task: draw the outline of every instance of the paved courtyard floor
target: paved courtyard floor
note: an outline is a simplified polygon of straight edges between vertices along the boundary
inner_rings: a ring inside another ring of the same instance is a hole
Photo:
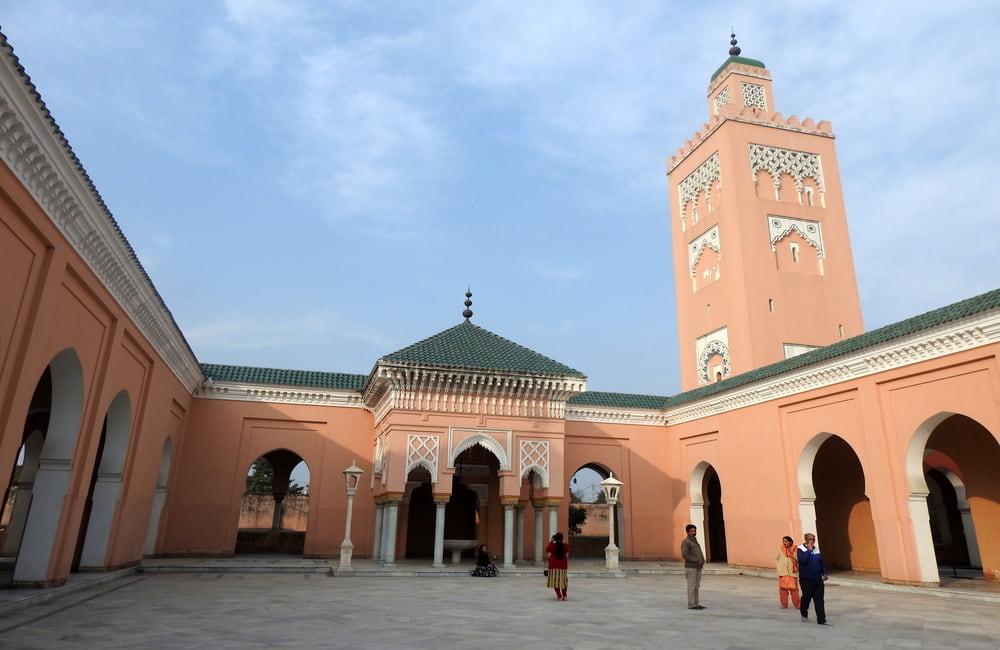
[[[834,585],[827,588],[827,612],[833,627],[802,623],[796,610],[778,608],[775,579],[740,575],[705,575],[702,590],[703,611],[686,610],[684,577],[679,575],[632,575],[626,578],[571,578],[568,602],[556,601],[540,575],[503,576],[491,579],[465,577],[393,577],[333,576],[317,573],[137,573],[89,586],[42,603],[0,613],[0,646],[25,650],[37,648],[505,648],[808,648],[1000,648],[1000,608],[996,602]]]

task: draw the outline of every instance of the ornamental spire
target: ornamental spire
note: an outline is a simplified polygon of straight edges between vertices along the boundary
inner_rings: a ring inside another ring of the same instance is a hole
[[[737,44],[737,40],[735,36],[734,30],[731,30],[731,42],[730,40],[731,47],[728,53],[732,56],[739,56],[741,53],[741,48]]]
[[[466,298],[464,302],[466,309],[462,311],[462,315],[465,319],[467,323],[472,316],[473,316],[473,312],[470,308],[472,304],[471,297],[472,295],[470,286],[465,294]]]

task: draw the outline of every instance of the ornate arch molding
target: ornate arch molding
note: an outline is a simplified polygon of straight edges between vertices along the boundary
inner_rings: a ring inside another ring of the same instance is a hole
[[[535,471],[541,485],[533,483],[533,487],[546,489],[550,486],[549,471],[549,454],[550,446],[549,441],[535,440],[520,440],[519,453],[519,480],[522,480],[530,475],[531,471]]]
[[[477,445],[482,446],[493,454],[499,462],[500,471],[511,471],[510,455],[505,448],[491,433],[504,434],[510,439],[511,431],[495,431],[487,432],[478,430],[451,447],[448,460],[448,468],[454,468],[457,457],[463,452]],[[469,430],[452,428],[449,435],[453,440],[455,432],[464,432]]]
[[[438,478],[439,437],[432,435],[409,434],[408,440],[407,463],[404,476],[408,477],[411,471],[419,467],[427,469],[431,477],[431,483],[437,484]]]

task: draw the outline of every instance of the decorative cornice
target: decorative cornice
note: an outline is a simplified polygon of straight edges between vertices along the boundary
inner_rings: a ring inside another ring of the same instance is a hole
[[[274,403],[346,407],[351,408],[364,408],[360,391],[343,389],[299,387],[220,381],[206,381],[194,391],[194,397],[199,398]]]
[[[194,390],[204,378],[194,355],[160,296],[74,153],[5,39],[0,37],[0,157],[112,295],[180,381],[190,390]]]
[[[569,404],[566,409],[565,419],[569,421],[592,422],[652,426],[664,426],[667,422],[667,416],[663,410],[618,408],[602,406],[596,406],[577,404]]]
[[[453,369],[413,364],[391,363],[379,360],[363,392],[364,406],[374,413],[376,422],[380,422],[391,409],[398,409],[541,418],[564,418],[567,400],[586,390],[586,378],[581,376],[560,376],[489,370]]]

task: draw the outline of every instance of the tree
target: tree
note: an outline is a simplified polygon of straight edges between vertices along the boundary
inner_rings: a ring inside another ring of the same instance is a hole
[[[582,527],[586,521],[588,515],[585,507],[576,505],[570,505],[568,515],[568,530],[571,535],[579,535],[582,531]]]
[[[272,494],[273,471],[271,464],[264,458],[260,456],[253,464],[246,480],[246,491],[249,494],[262,495],[268,495]]]

